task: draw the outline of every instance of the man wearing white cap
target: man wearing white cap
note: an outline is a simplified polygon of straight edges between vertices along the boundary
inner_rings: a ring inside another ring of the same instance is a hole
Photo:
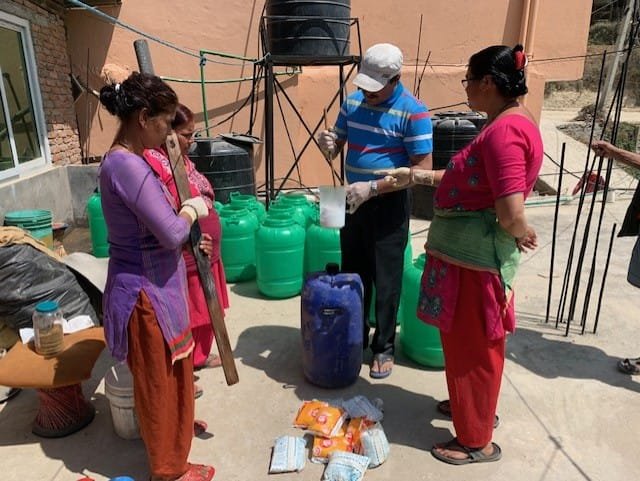
[[[342,271],[359,273],[365,287],[364,312],[364,337],[365,349],[369,343],[368,315],[374,285],[376,289],[375,315],[376,327],[371,344],[373,356],[369,375],[374,378],[386,378],[393,368],[396,321],[401,289],[404,252],[407,243],[410,209],[409,191],[395,186],[392,179],[384,179],[375,171],[401,167],[432,168],[432,128],[428,108],[407,91],[400,81],[403,58],[400,48],[383,42],[369,48],[362,59],[359,70],[353,82],[359,89],[348,97],[342,106],[334,128],[320,133],[318,143],[327,156],[335,157],[348,142],[348,149],[345,166],[348,184],[347,195],[349,213],[341,233]]]

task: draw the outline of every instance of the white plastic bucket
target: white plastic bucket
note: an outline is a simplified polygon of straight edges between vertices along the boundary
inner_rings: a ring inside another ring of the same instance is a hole
[[[345,222],[345,197],[346,195],[344,186],[319,186],[320,208],[320,225],[324,227],[333,228],[340,228],[344,226]]]
[[[135,404],[134,400],[133,379],[128,367],[124,362],[111,367],[105,376],[105,394],[109,401],[114,429],[117,435],[122,438],[130,440],[140,438],[139,428],[137,419],[134,408]]]

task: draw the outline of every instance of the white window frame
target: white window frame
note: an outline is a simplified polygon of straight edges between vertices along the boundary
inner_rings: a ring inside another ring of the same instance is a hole
[[[6,179],[27,174],[34,170],[51,164],[51,154],[48,139],[47,125],[45,120],[42,99],[38,79],[39,79],[32,40],[29,22],[24,19],[5,12],[0,11],[0,26],[20,33],[22,38],[23,52],[27,73],[28,86],[30,90],[33,112],[40,148],[40,156],[34,159],[7,170],[0,171],[0,182]],[[9,138],[13,153],[15,156],[15,141],[9,128]],[[3,82],[0,82],[0,89],[3,93],[2,100],[7,112],[6,105],[7,99],[5,95]]]

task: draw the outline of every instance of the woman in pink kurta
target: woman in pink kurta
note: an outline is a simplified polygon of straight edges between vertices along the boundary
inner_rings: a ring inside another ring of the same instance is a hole
[[[200,246],[209,257],[218,301],[223,310],[229,306],[225,275],[220,255],[221,228],[219,218],[214,206],[215,197],[211,184],[202,174],[197,171],[193,163],[186,155],[193,141],[194,123],[193,113],[185,106],[179,103],[172,126],[178,137],[192,196],[202,196],[209,207],[209,216],[198,221],[204,238]],[[202,286],[200,282],[195,259],[185,247],[183,254],[187,268],[188,296],[190,323],[194,341],[193,362],[195,369],[220,365],[220,358],[211,352],[214,335]],[[146,150],[144,155],[146,160],[168,190],[177,204],[178,195],[167,154],[163,148]],[[197,387],[196,395],[201,392]]]
[[[487,123],[473,141],[452,157],[445,170],[388,171],[400,183],[411,182],[438,186],[435,196],[435,217],[431,224],[426,246],[428,259],[424,269],[418,303],[418,317],[440,329],[444,356],[449,399],[438,404],[438,410],[452,416],[456,435],[452,440],[434,446],[431,451],[435,458],[450,464],[498,461],[502,450],[492,439],[505,355],[505,334],[515,329],[513,282],[520,253],[538,246],[535,231],[528,225],[524,213],[524,201],[533,189],[543,159],[543,147],[540,133],[532,116],[517,100],[527,92],[524,70],[526,59],[521,47],[492,46],[471,56],[463,82],[471,109],[487,112]]]
[[[486,126],[473,141],[452,157],[439,183],[434,199],[435,208],[465,211],[477,211],[494,208],[496,200],[515,194],[522,194],[523,200],[531,193],[542,163],[543,147],[538,127],[529,117],[517,112],[501,116]],[[432,255],[428,257],[419,300],[419,318],[445,332],[451,332],[458,303],[465,303],[465,292],[459,292],[459,277],[463,268]],[[477,277],[478,284],[481,288],[480,296],[482,317],[485,325],[485,333],[488,339],[504,338],[506,332],[514,332],[515,326],[513,295],[508,300],[504,293],[499,275],[487,271],[472,270],[471,274]],[[444,270],[446,275],[432,275]]]

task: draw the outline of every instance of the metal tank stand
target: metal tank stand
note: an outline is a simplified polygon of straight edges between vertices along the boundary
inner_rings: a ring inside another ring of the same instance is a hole
[[[340,106],[345,99],[346,83],[357,68],[361,57],[361,48],[358,18],[349,18],[351,27],[356,26],[358,55],[334,56],[321,56],[317,57],[290,55],[274,55],[268,51],[269,40],[265,22],[269,17],[264,15],[261,20],[260,35],[263,51],[263,58],[257,63],[264,68],[264,136],[265,176],[264,191],[267,208],[289,180],[294,170],[299,170],[299,163],[305,151],[312,143],[317,146],[316,135],[323,124],[323,116],[312,126],[303,118],[295,104],[280,81],[274,75],[274,66],[334,66],[338,68],[339,87],[328,103],[326,110],[330,109],[338,100]],[[293,161],[285,176],[279,179],[275,178],[274,114],[274,97],[275,97],[293,155]],[[297,153],[293,143],[285,116],[281,96],[285,99],[308,134],[308,138]],[[331,161],[324,159],[331,170],[332,177],[340,183],[344,181],[344,154],[341,152],[338,172]],[[317,187],[301,185],[297,188]],[[252,112],[254,110],[252,98]]]

